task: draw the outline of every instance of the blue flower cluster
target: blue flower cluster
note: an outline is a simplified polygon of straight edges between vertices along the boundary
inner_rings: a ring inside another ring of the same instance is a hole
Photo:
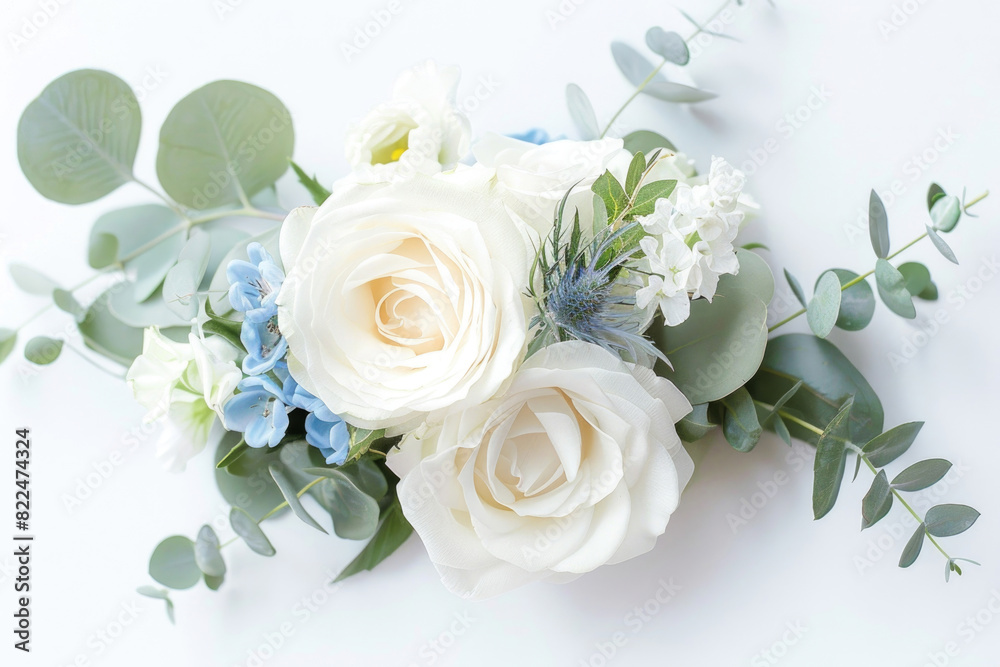
[[[276,298],[285,276],[267,251],[258,243],[250,243],[247,249],[249,261],[233,260],[227,268],[227,277],[230,283],[229,298],[234,309],[245,314],[239,338],[248,352],[241,367],[247,376],[238,385],[239,392],[224,406],[225,424],[228,429],[244,433],[245,442],[252,447],[276,446],[285,435],[289,424],[288,412],[290,408],[299,408],[309,413],[305,419],[306,439],[309,444],[320,449],[328,464],[343,464],[348,452],[350,440],[347,425],[320,400],[300,386],[288,372],[286,360],[287,344],[278,327]]]

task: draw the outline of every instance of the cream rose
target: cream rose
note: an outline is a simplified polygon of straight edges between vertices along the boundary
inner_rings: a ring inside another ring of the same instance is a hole
[[[624,561],[650,550],[665,527],[694,468],[675,431],[674,424],[692,408],[678,389],[646,368],[627,364],[598,346],[572,340],[547,347],[526,360],[503,395],[483,405],[432,416],[427,425],[408,435],[388,457],[388,465],[401,479],[397,489],[404,514],[421,537],[447,588],[471,599],[489,597],[536,579],[564,580],[606,564]]]
[[[467,117],[456,107],[455,96],[460,75],[457,67],[439,67],[432,61],[403,72],[395,83],[392,100],[375,108],[349,133],[346,143],[346,155],[354,171],[352,178],[360,182],[371,183],[407,179],[421,173],[429,175],[454,167],[469,150],[471,130]]]
[[[578,183],[567,202],[567,211],[579,209],[583,228],[589,231],[592,227],[593,215],[593,194],[589,188],[599,176],[609,169],[624,180],[632,156],[624,150],[622,139],[607,139],[592,141],[560,140],[538,145],[499,135],[489,135],[473,147],[474,156],[482,165],[494,169],[500,188],[518,214],[543,236],[549,233],[557,207],[568,189]]]
[[[344,186],[318,208],[305,207],[294,210],[282,226],[279,249],[287,274],[277,300],[279,328],[287,340],[289,372],[299,383],[349,423],[366,428],[401,428],[418,421],[426,413],[455,405],[482,403],[500,389],[522,359],[527,334],[525,289],[532,248],[522,224],[509,217],[485,170],[471,169],[393,184]]]

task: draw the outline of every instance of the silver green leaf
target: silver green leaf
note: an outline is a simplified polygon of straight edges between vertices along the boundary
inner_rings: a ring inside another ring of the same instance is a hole
[[[330,512],[335,533],[342,538],[356,540],[364,540],[373,536],[377,528],[379,520],[379,505],[373,498],[362,491],[345,475],[335,470],[330,470],[327,481],[321,483],[325,504]]]
[[[48,296],[58,287],[58,283],[34,268],[18,263],[11,263],[9,266],[9,272],[16,286],[23,291],[29,294],[40,296]]]
[[[886,258],[890,250],[890,243],[888,229],[888,222],[886,210],[882,201],[878,194],[873,189],[870,194],[869,209],[869,228],[872,246],[878,258]]]
[[[668,61],[681,66],[686,65],[690,59],[690,53],[684,38],[676,32],[668,32],[659,27],[653,27],[648,30],[645,37],[646,44],[650,49]]]
[[[195,556],[194,542],[183,536],[173,536],[165,539],[155,549],[150,559],[149,566],[149,574],[159,583],[170,588],[180,590],[190,588],[197,584],[202,578],[202,573],[197,564]]]
[[[972,526],[980,516],[979,512],[973,508],[965,505],[955,504],[943,504],[932,507],[928,510],[925,517],[926,532],[936,537],[946,537],[960,534]]]
[[[251,196],[274,183],[288,168],[294,145],[294,132],[290,113],[274,94],[255,86],[237,81],[215,81],[195,91],[183,99],[173,108],[162,126],[156,164],[158,178],[164,189],[175,201],[198,210],[202,210],[245,201]]]
[[[869,490],[862,500],[862,530],[870,527],[886,516],[892,505],[892,495],[885,471],[881,469],[875,477]]]
[[[899,562],[899,567],[906,568],[913,564],[919,555],[921,550],[925,535],[925,525],[920,523],[906,544],[901,555]]]
[[[931,183],[928,189],[926,200],[928,211],[932,209],[935,202],[946,195],[945,191],[938,183]]]
[[[53,363],[60,355],[63,348],[63,341],[45,336],[37,336],[28,341],[25,347],[24,354],[25,358],[32,363],[39,365],[47,365]]]
[[[268,466],[270,474],[288,505],[294,514],[301,520],[308,525],[328,535],[328,533],[306,510],[301,503],[296,490],[284,475],[279,466],[273,464]]]
[[[914,492],[927,488],[935,484],[943,478],[953,466],[949,461],[942,459],[929,459],[920,461],[910,466],[895,476],[891,482],[891,487],[899,491]]]
[[[624,148],[630,152],[635,153],[640,151],[646,154],[651,154],[658,149],[667,149],[671,151],[677,151],[676,146],[666,138],[655,132],[644,130],[639,130],[630,133],[624,137]]]
[[[923,426],[923,422],[909,422],[894,427],[877,436],[864,445],[862,449],[871,463],[876,467],[880,468],[890,463],[907,451],[914,441]]]
[[[950,196],[946,196],[937,198],[930,210],[930,216],[933,222],[932,226],[936,231],[945,232],[951,232],[957,224],[961,216],[962,210],[962,206],[958,197],[953,195]]]
[[[77,301],[72,292],[61,288],[53,290],[52,296],[55,306],[64,312],[72,315],[79,322],[86,316],[86,309]]]
[[[905,278],[890,262],[883,258],[879,258],[876,263],[875,274],[878,291],[882,300],[891,311],[904,318],[911,319],[916,318],[916,311],[912,301],[912,295],[907,291]]]
[[[903,277],[907,292],[913,296],[918,297],[923,294],[927,295],[927,290],[932,284],[931,276],[929,271],[926,266],[918,262],[907,262],[897,267],[897,269]]]
[[[784,269],[784,275],[794,295],[803,307],[807,307],[808,302],[800,283],[787,269]]]
[[[664,101],[676,103],[696,103],[716,98],[717,94],[682,84],[666,81],[652,81],[642,89],[642,93]]]
[[[864,329],[871,321],[876,307],[876,303],[873,290],[867,280],[860,280],[846,289],[842,290],[840,308],[836,324],[838,328],[848,331],[858,331]],[[837,276],[841,285],[845,285],[858,278],[858,274],[844,269],[831,269]]]
[[[142,351],[143,339],[142,329],[128,326],[114,316],[109,307],[109,301],[113,288],[101,295],[88,309],[86,317],[77,326],[87,347],[125,366],[129,366]]]
[[[94,234],[88,249],[88,264],[95,269],[101,269],[109,266],[115,263],[118,255],[118,240],[113,234],[103,233]]]
[[[208,577],[215,578],[220,578],[224,576],[226,571],[225,563],[221,555],[219,539],[212,527],[206,524],[199,531],[194,547],[196,563],[202,572]]]
[[[246,512],[240,508],[232,507],[230,514],[230,524],[234,531],[247,545],[254,552],[267,557],[274,556],[276,552],[273,546],[257,522]]]
[[[49,199],[68,204],[81,204],[99,199],[133,178],[132,170],[137,150],[141,126],[141,116],[137,99],[128,84],[108,72],[85,69],[68,73],[49,84],[22,114],[17,131],[18,158],[22,171],[38,192]]]
[[[814,294],[807,307],[807,321],[814,334],[821,338],[826,338],[833,329],[836,324],[840,311],[842,290],[840,282],[835,272],[827,271],[820,277]]]
[[[720,401],[726,409],[723,421],[723,433],[728,443],[736,450],[742,452],[749,452],[755,447],[759,440],[763,430],[758,420],[757,412],[752,398],[745,388],[741,387],[734,392]]]
[[[625,43],[616,41],[611,44],[612,55],[617,65],[629,82],[634,86],[640,86],[655,68],[652,63],[632,47]],[[653,77],[652,81],[665,81],[665,77],[658,73]]]
[[[931,226],[927,226],[926,228],[928,236],[938,251],[947,259],[956,265],[959,263],[956,256],[950,247]]]
[[[18,331],[6,328],[0,328],[0,364],[8,357],[15,347],[17,339],[17,332]]]
[[[853,402],[852,398],[847,400],[830,422],[818,440],[814,465],[813,506],[814,518],[818,520],[827,514],[835,505],[844,475],[846,462],[846,437],[848,433],[848,420]]]
[[[597,139],[600,135],[600,131],[593,106],[586,94],[578,85],[571,83],[566,86],[566,99],[569,112],[576,128],[583,140],[590,140]]]

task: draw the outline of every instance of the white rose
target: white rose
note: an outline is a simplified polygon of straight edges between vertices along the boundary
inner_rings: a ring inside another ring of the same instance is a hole
[[[403,73],[396,82],[392,99],[372,110],[362,122],[351,130],[346,140],[346,156],[354,171],[353,178],[360,182],[372,183],[407,179],[418,173],[433,174],[454,167],[469,150],[471,131],[468,119],[456,106],[455,97],[460,74],[457,67],[439,67],[431,61]]]
[[[223,338],[216,336],[202,338],[191,332],[187,345],[164,337],[156,326],[144,330],[143,353],[135,359],[126,376],[128,384],[138,402],[149,410],[144,420],[148,423],[165,418],[165,426],[157,445],[157,457],[171,471],[182,471],[187,461],[206,447],[210,431],[217,419],[222,419],[224,405],[232,396],[243,375],[236,362],[238,350]]]
[[[578,183],[567,201],[568,218],[571,222],[574,209],[579,209],[582,228],[589,232],[593,225],[593,194],[590,189],[594,181],[608,169],[623,182],[632,156],[623,147],[622,139],[607,139],[591,141],[560,140],[538,145],[499,135],[489,135],[473,147],[474,156],[484,166],[495,169],[497,181],[516,212],[544,237],[549,233],[557,207],[568,189]]]
[[[306,389],[351,424],[367,428],[398,427],[418,422],[425,413],[457,404],[478,404],[498,392],[522,358],[527,334],[525,289],[532,251],[523,226],[510,217],[484,170],[472,168],[393,184],[345,186],[318,208],[303,207],[292,212],[283,225],[280,238],[281,257],[288,273],[277,300],[279,327],[287,341],[289,372]]]
[[[598,346],[577,341],[553,344],[527,359],[504,394],[483,405],[432,417],[426,427],[407,436],[388,458],[388,465],[401,479],[397,489],[404,514],[421,537],[447,588],[465,597],[484,598],[537,579],[566,580],[605,564],[621,562],[649,551],[666,526],[693,471],[693,463],[683,447],[673,425],[692,408],[678,389],[646,368],[627,364]]]

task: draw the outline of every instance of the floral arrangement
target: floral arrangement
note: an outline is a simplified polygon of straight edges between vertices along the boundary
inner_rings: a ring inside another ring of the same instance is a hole
[[[861,507],[862,528],[871,527],[899,503],[920,521],[898,564],[912,565],[927,540],[945,557],[946,576],[962,570],[938,540],[970,528],[979,512],[962,504],[938,505],[919,517],[904,496],[940,481],[952,464],[932,457],[891,475],[887,469],[918,437],[920,421],[885,429],[882,405],[867,381],[827,337],[834,328],[858,332],[870,322],[878,296],[894,314],[914,318],[914,301],[938,298],[927,267],[891,260],[925,236],[952,262],[958,262],[943,238],[975,204],[930,185],[926,233],[892,252],[885,208],[873,190],[869,218],[876,268],[861,274],[838,268],[822,271],[810,296],[787,271],[784,275],[802,308],[768,327],[774,280],[758,244],[740,242],[741,230],[758,214],[741,172],[715,156],[704,174],[665,137],[647,130],[609,136],[627,101],[601,132],[587,95],[571,84],[566,99],[582,140],[552,139],[539,129],[517,137],[487,134],[473,143],[470,123],[455,104],[458,69],[426,63],[401,74],[390,97],[351,130],[345,148],[353,170],[328,189],[293,162],[293,117],[273,94],[246,83],[219,80],[193,92],[173,108],[161,130],[155,170],[162,190],[138,180],[133,171],[142,120],[136,96],[122,80],[104,71],[79,70],[53,81],[25,110],[18,128],[18,156],[25,176],[42,196],[71,205],[93,201],[130,182],[148,190],[162,202],[107,212],[94,223],[87,256],[96,274],[69,290],[20,263],[10,266],[16,283],[71,315],[88,350],[128,369],[125,378],[150,421],[163,422],[156,454],[170,470],[211,463],[222,495],[232,506],[227,543],[207,524],[193,538],[173,535],[155,547],[148,567],[153,580],[170,589],[219,588],[228,574],[222,549],[237,541],[264,557],[276,554],[263,524],[286,509],[312,528],[368,543],[339,577],[374,568],[416,531],[448,589],[468,598],[490,597],[535,580],[561,581],[648,552],[664,532],[696,467],[686,447],[718,429],[738,452],[751,452],[766,430],[815,445],[813,512],[818,520],[833,508],[850,459],[873,476]],[[688,62],[687,39],[654,27],[646,40],[659,65],[623,43],[613,45],[614,58],[639,93],[675,103],[696,103],[713,95],[666,79],[662,70]],[[277,205],[274,185],[290,166],[315,202],[286,212]],[[27,341],[23,355],[36,365],[55,362],[66,341],[39,336]],[[812,334],[770,334],[804,314]],[[86,307],[75,292],[103,279],[102,292]],[[0,330],[2,358],[14,349],[19,330]],[[165,589],[143,586],[145,594],[173,604]]]

